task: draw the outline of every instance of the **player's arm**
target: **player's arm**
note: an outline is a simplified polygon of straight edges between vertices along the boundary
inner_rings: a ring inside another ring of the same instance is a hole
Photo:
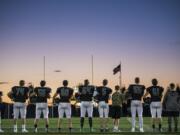
[[[29,97],[33,97],[38,95],[34,92],[33,92],[29,94]]]
[[[25,94],[25,98],[28,99],[29,97],[29,93],[30,91],[28,87],[24,90],[26,90]]]
[[[32,93],[29,94],[30,98],[31,97],[37,96],[37,88],[35,88]]]
[[[82,87],[84,86],[79,86],[78,90],[77,94],[78,92],[78,96],[79,95],[83,94],[81,93],[82,91]]]
[[[50,92],[51,94],[51,90],[50,87],[47,94],[47,98],[50,99],[51,97]]]
[[[71,100],[73,98],[74,90],[75,89],[71,89],[70,98]]]
[[[78,91],[74,94],[76,101],[76,102],[80,102],[81,98],[82,93],[81,95],[82,87],[83,86],[79,86],[78,89]]]
[[[161,100],[163,96],[164,89],[165,88],[161,87],[161,93],[162,91],[161,96]]]
[[[147,97],[149,94],[149,90],[147,88],[146,91],[143,97],[143,99]]]
[[[94,102],[98,103],[99,96],[98,87],[96,87],[93,93],[93,98]]]
[[[52,103],[54,103],[55,99],[58,95],[57,91],[53,96],[52,99]]]
[[[57,91],[53,96],[52,98],[55,99],[58,95]]]
[[[54,93],[53,97],[53,101],[58,95],[57,91],[56,93]]]
[[[95,97],[99,94],[97,89],[99,88],[94,87],[93,97]]]
[[[12,91],[11,91],[7,93],[7,95],[13,102],[13,96],[14,98],[13,93]]]
[[[29,94],[28,91],[25,95],[25,99],[28,99],[29,98]]]
[[[11,100],[12,96],[12,91],[11,91],[7,93],[7,95]]]
[[[7,94],[7,95],[13,102],[14,95],[13,90],[14,92],[15,87],[12,87],[11,92],[10,90]]]
[[[167,100],[167,97],[169,96],[167,96],[169,92],[169,87],[168,87],[164,95],[163,102],[164,104]]]
[[[134,86],[130,85],[129,86],[125,95],[126,95],[127,100],[131,98],[132,98],[132,95],[133,91],[132,93],[133,89],[132,91],[133,87]]]
[[[167,96],[169,91],[167,90],[164,96],[162,103],[164,109],[166,109],[166,103],[168,96]]]
[[[109,94],[109,98],[107,99],[111,100],[112,98],[112,89],[110,88]]]
[[[146,88],[147,87],[143,86],[142,97],[144,96],[144,92]]]
[[[128,90],[128,91],[129,93],[132,87],[130,84],[127,90]]]
[[[132,92],[133,86],[131,85],[130,84],[127,90],[128,94],[131,95],[132,95]]]
[[[55,100],[58,94],[56,93],[55,93],[52,98],[52,102],[54,105],[55,101]]]

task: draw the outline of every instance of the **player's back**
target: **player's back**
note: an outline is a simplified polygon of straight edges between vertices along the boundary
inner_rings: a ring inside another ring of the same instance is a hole
[[[129,86],[128,91],[131,95],[133,101],[134,100],[141,100],[142,97],[144,93],[145,87],[144,85],[133,84]]]
[[[148,87],[147,90],[151,96],[151,101],[161,101],[162,96],[164,89],[163,87],[157,86],[150,86],[152,87]]]
[[[81,86],[79,87],[80,99],[82,101],[92,101],[93,94],[95,89],[95,87],[93,86],[87,85],[89,86]]]
[[[13,100],[16,102],[22,102],[22,103],[26,102],[27,97],[28,99],[28,94],[29,90],[28,87],[16,86],[15,85],[12,89]]]
[[[101,87],[97,87],[97,93],[98,93],[97,97],[98,101],[103,101],[108,102],[109,96],[112,92],[112,89],[109,88],[104,86],[99,86]]]
[[[34,89],[34,93],[35,92],[37,97],[36,98],[36,102],[39,103],[43,102],[44,103],[45,102],[46,103],[50,93],[51,92],[51,88],[47,87],[37,87]]]
[[[59,93],[60,98],[60,102],[70,102],[71,96],[72,98],[73,92],[74,90],[72,88],[68,87],[59,87],[57,90],[58,95]]]

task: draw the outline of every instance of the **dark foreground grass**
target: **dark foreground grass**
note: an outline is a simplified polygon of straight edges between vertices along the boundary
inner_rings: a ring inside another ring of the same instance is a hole
[[[67,123],[66,119],[63,119],[62,128],[62,132],[60,133],[58,132],[57,127],[57,118],[51,118],[49,121],[49,133],[46,133],[44,129],[45,126],[44,121],[45,120],[40,120],[38,127],[38,133],[34,133],[33,123],[34,119],[27,119],[27,128],[29,132],[30,133],[26,133],[28,135],[35,135],[33,134],[41,135],[45,135],[43,134],[50,135],[56,135],[54,134],[65,135],[69,134],[78,135],[84,134],[91,135],[89,134],[95,135],[104,134],[109,135],[107,134],[114,135],[118,134],[123,135],[136,135],[143,134],[148,135],[152,134],[159,135],[165,135],[180,134],[180,132],[176,133],[170,132],[172,133],[168,133],[167,130],[167,118],[163,118],[162,123],[163,128],[163,132],[159,133],[158,131],[154,132],[152,132],[151,125],[151,118],[147,117],[144,118],[144,128],[145,132],[143,133],[139,133],[138,130],[138,126],[137,128],[137,132],[133,133],[130,132],[131,126],[130,122],[131,120],[130,118],[124,117],[120,119],[120,123],[119,128],[120,128],[122,132],[118,133],[116,133],[112,132],[112,126],[113,128],[112,119],[109,119],[108,126],[109,124],[109,132],[104,133],[100,133],[99,129],[100,127],[100,123],[98,118],[94,118],[93,120],[93,124],[94,132],[90,132],[89,129],[88,124],[88,120],[87,118],[85,119],[84,128],[83,132],[80,132],[79,129],[80,125],[79,120],[79,118],[75,117],[77,118],[73,118],[73,130],[70,134],[67,127]],[[2,127],[5,132],[6,133],[1,133],[4,135],[12,135],[13,133],[13,120],[11,119],[5,119],[3,120],[2,121]],[[21,133],[21,122],[19,119],[18,124],[18,133],[15,135],[24,134],[24,133]]]

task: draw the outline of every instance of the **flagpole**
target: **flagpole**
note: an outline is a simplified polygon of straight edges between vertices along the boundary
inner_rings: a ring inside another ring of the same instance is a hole
[[[91,60],[92,72],[92,86],[94,83],[94,70],[93,65],[94,67],[93,62],[93,55],[91,56]]]
[[[45,81],[45,63],[46,65],[45,61],[45,57],[44,55],[43,62],[43,78]]]
[[[122,68],[121,62],[120,60],[120,65],[119,78],[119,83],[121,89],[122,83],[122,76],[121,72]]]

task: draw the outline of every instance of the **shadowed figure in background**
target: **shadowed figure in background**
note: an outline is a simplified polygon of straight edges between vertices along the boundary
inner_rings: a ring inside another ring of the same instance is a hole
[[[163,106],[167,113],[168,117],[168,131],[171,132],[172,130],[172,119],[174,119],[174,131],[177,132],[178,130],[178,119],[180,108],[180,97],[179,93],[175,90],[175,84],[173,83],[171,83],[168,90],[167,91],[164,97],[163,104]]]
[[[120,88],[120,91],[123,96],[126,100],[126,101],[123,102],[122,107],[122,116],[127,116],[128,114],[127,107],[127,97],[128,99],[127,95],[126,91],[127,93],[126,88],[125,86],[124,86]]]
[[[162,105],[161,101],[163,94],[164,88],[160,86],[156,86],[158,85],[158,80],[156,79],[152,79],[152,86],[148,87],[146,90],[146,92],[144,96],[142,97],[145,98],[150,94],[151,100],[150,108],[152,119],[152,127],[154,132],[155,130],[155,123],[156,121],[159,125],[159,131],[161,131],[162,130],[161,125],[161,121],[162,109]]]
[[[28,87],[23,86],[25,85],[25,81],[24,80],[20,80],[19,85],[20,86],[16,86],[12,87],[11,91],[8,93],[8,97],[13,101],[14,101],[13,109],[14,119],[14,133],[17,133],[18,131],[17,124],[17,120],[19,117],[19,112],[22,120],[22,132],[29,132],[26,129],[26,101],[28,98],[29,93],[28,95],[29,90]]]
[[[176,90],[180,96],[180,87],[178,83],[176,89]]]
[[[60,98],[58,108],[59,119],[58,120],[58,130],[60,133],[61,129],[61,120],[63,117],[65,112],[66,117],[68,120],[68,127],[70,132],[71,132],[72,126],[71,111],[71,105],[70,101],[73,95],[74,90],[72,88],[66,87],[68,86],[68,82],[69,81],[65,80],[63,82],[63,87],[61,87],[57,88],[56,92],[53,97],[53,104],[55,99],[59,94],[59,96]]]
[[[128,89],[128,93],[130,93],[132,99],[131,102],[131,111],[132,123],[132,127],[131,132],[135,132],[136,115],[136,111],[137,112],[139,119],[139,124],[140,132],[144,132],[143,127],[143,109],[141,100],[143,95],[144,95],[145,86],[143,85],[138,84],[140,83],[140,79],[141,78],[137,77],[135,79],[135,84],[131,84]]]

